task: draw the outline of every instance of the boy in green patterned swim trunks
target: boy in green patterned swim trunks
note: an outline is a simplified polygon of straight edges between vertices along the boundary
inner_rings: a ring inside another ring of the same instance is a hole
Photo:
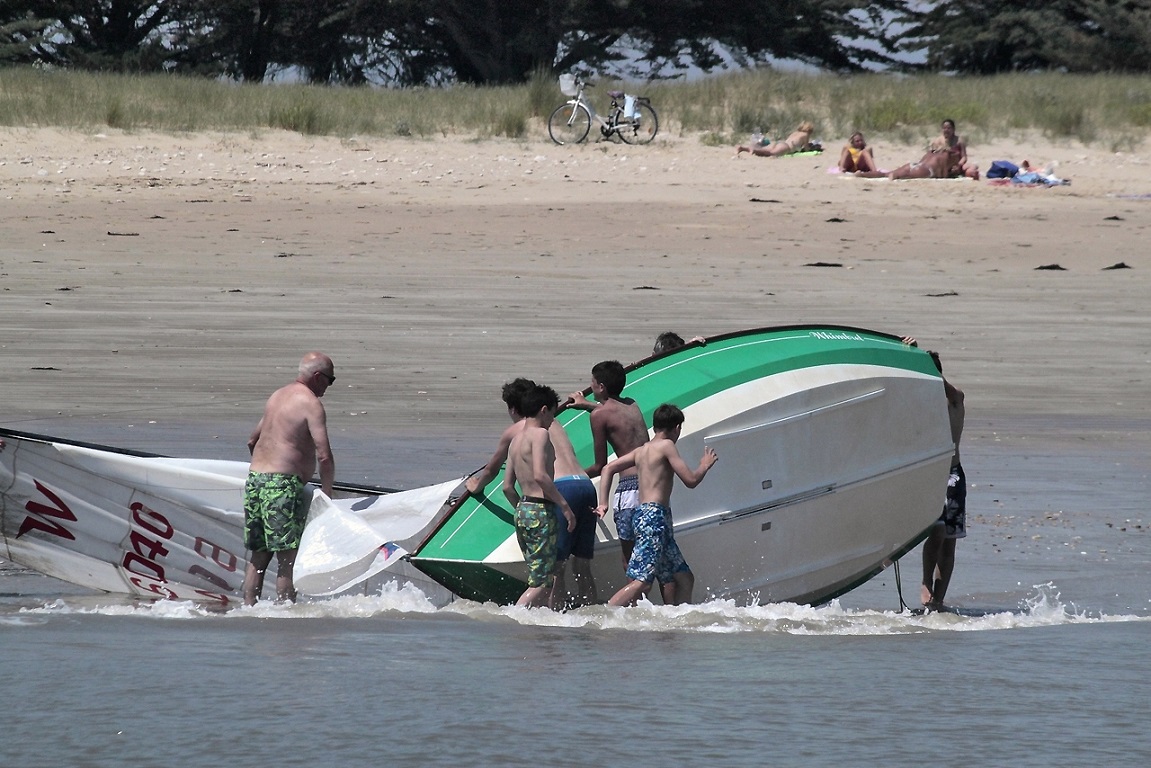
[[[503,492],[515,509],[516,534],[528,568],[528,586],[517,602],[518,606],[535,607],[551,603],[556,567],[556,506],[561,510],[569,532],[575,529],[576,519],[567,502],[555,487],[554,478],[555,452],[548,432],[558,406],[558,396],[550,387],[535,385],[523,393],[520,403],[524,426],[512,439],[508,449],[507,467],[503,483]]]

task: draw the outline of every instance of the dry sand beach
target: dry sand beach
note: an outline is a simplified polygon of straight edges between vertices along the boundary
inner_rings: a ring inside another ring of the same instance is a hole
[[[497,394],[504,380],[526,374],[565,392],[586,386],[590,365],[604,358],[639,359],[662,330],[704,335],[766,325],[826,322],[912,335],[941,352],[948,377],[967,392],[968,424],[963,448],[983,543],[987,555],[1024,556],[1030,547],[1070,547],[1096,560],[1146,568],[1151,547],[1144,505],[1151,487],[1151,418],[1145,404],[1151,378],[1151,267],[1146,242],[1151,216],[1151,144],[1135,155],[1033,138],[970,146],[971,158],[985,169],[993,159],[1054,161],[1071,186],[1048,189],[997,188],[984,182],[866,180],[830,175],[839,142],[820,157],[732,159],[732,148],[703,147],[695,137],[660,136],[652,146],[555,146],[542,134],[525,141],[338,139],[269,132],[258,135],[84,134],[47,130],[9,130],[0,135],[4,230],[0,262],[5,427],[162,453],[244,459],[246,438],[269,391],[292,377],[301,352],[321,348],[335,358],[339,382],[326,396],[340,479],[409,488],[475,469],[506,419]],[[920,148],[874,142],[882,168],[918,159]],[[954,592],[965,586],[961,553]]]

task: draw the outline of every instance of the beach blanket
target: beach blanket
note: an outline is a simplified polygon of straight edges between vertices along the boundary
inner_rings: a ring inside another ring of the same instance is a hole
[[[1060,178],[1053,175],[1034,172],[1020,172],[1009,178],[988,179],[988,183],[994,186],[1034,188],[1035,187],[1048,187],[1070,185],[1070,180]]]
[[[834,175],[838,174],[847,176],[854,177],[854,174],[845,174],[843,170],[837,165],[827,167],[827,173]],[[878,173],[890,173],[890,171],[885,169],[878,169]]]

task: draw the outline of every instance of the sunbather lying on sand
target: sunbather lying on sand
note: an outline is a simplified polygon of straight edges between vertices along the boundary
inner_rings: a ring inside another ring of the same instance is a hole
[[[749,152],[755,156],[766,157],[779,157],[801,151],[809,142],[815,126],[809,121],[804,121],[790,134],[786,140],[774,142],[768,145],[752,146],[737,146],[736,157],[745,152]]]
[[[890,172],[873,171],[867,172],[858,172],[854,175],[866,178],[880,178],[884,177],[894,180],[928,178],[947,178],[951,159],[947,151],[930,151],[919,161],[903,165]]]

